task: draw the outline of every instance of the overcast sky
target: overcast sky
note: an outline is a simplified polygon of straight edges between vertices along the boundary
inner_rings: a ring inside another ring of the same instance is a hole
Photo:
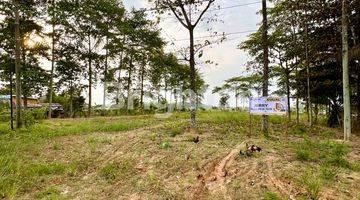
[[[208,90],[205,95],[204,104],[218,106],[219,96],[211,93],[212,89],[223,84],[224,80],[246,73],[244,65],[249,59],[248,55],[243,51],[238,49],[237,46],[248,37],[251,31],[257,30],[262,17],[257,14],[261,7],[261,1],[257,0],[216,0],[216,4],[211,8],[209,13],[204,17],[215,16],[220,21],[207,24],[206,22],[200,23],[195,32],[195,37],[209,36],[214,32],[230,34],[224,42],[220,44],[213,45],[209,48],[205,48],[203,56],[200,61],[211,60],[219,65],[205,65],[199,64],[197,67],[203,75],[206,83],[210,85]],[[169,52],[174,52],[188,46],[188,33],[184,27],[179,23],[171,13],[162,15],[162,19],[159,25],[163,39],[168,42],[166,49]],[[124,0],[125,7],[129,10],[133,8],[151,8],[147,0]],[[103,93],[103,88],[102,84],[96,84],[93,94],[93,102],[98,105],[102,105]],[[231,94],[230,106],[235,106],[234,94]],[[205,40],[211,40],[211,38],[197,39],[197,43],[204,43]],[[47,70],[50,66],[50,61],[43,61],[44,65]],[[83,94],[88,99],[86,90]],[[153,17],[150,12],[149,18]],[[110,98],[107,103],[111,102]],[[219,8],[221,10],[213,10]],[[206,30],[211,29],[211,32]]]
[[[257,13],[261,8],[261,1],[251,0],[216,0],[217,3],[211,10],[217,9],[219,5],[222,10],[212,11],[206,16],[213,15],[217,15],[217,19],[222,20],[222,23],[221,21],[208,24],[205,22],[195,30],[195,37],[209,36],[212,33],[207,31],[207,29],[212,27],[212,32],[217,31],[215,32],[236,33],[227,36],[227,40],[218,45],[214,45],[210,48],[206,48],[202,60],[211,60],[218,64],[217,66],[213,65],[197,66],[203,75],[206,83],[210,85],[209,89],[206,93],[204,103],[211,105],[218,105],[218,96],[211,94],[211,90],[216,86],[221,85],[226,79],[246,73],[244,65],[249,58],[247,54],[241,50],[237,49],[237,45],[246,39],[249,33],[237,33],[240,32],[245,32],[255,30],[258,28],[261,18]],[[175,51],[189,45],[187,40],[179,41],[176,40],[188,39],[188,33],[172,15],[163,15],[162,21],[160,25],[162,36],[168,43],[167,51]],[[149,5],[146,0],[124,0],[124,4],[127,9],[136,8],[149,8]],[[235,101],[233,97],[230,102],[233,107]],[[201,39],[197,42],[204,42],[205,39],[210,39],[209,37],[204,39]],[[101,97],[95,101],[99,104],[101,101]],[[171,44],[175,42],[175,46]]]

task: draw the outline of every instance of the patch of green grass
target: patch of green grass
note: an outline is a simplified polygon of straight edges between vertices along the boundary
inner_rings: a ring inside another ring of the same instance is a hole
[[[327,141],[323,142],[315,140],[311,140],[305,137],[305,140],[294,145],[294,149],[297,160],[306,161],[318,162],[321,164],[325,164],[333,166],[347,168],[351,168],[349,163],[345,157],[349,152],[349,148],[346,144],[332,141]]]
[[[106,181],[111,182],[115,180],[116,179],[119,172],[119,168],[116,164],[112,163],[110,164],[108,164],[101,169],[100,172],[100,176],[106,180]]]
[[[175,127],[173,128],[166,133],[171,137],[176,137],[176,136],[181,134],[183,132],[183,128],[181,127]]]
[[[320,171],[321,175],[320,175],[323,180],[328,181],[334,181],[338,173],[338,169],[334,167],[325,166],[321,166]]]
[[[217,124],[236,123],[241,123],[248,122],[249,120],[249,114],[244,112],[234,112],[230,111],[226,112],[218,111],[212,111],[210,112],[203,112],[199,113],[199,120],[202,122],[208,122]]]
[[[303,135],[307,133],[308,133],[308,129],[305,125],[301,124],[297,124],[299,125],[295,125],[291,130],[290,133],[294,134],[295,135]]]
[[[160,144],[160,148],[163,149],[167,149],[171,148],[171,145],[169,141],[164,141]]]
[[[69,164],[55,163],[49,163],[43,160],[40,156],[46,144],[55,137],[79,134],[89,134],[93,132],[115,132],[131,130],[150,125],[159,120],[149,116],[134,116],[130,117],[98,118],[80,119],[61,119],[45,120],[35,124],[29,128],[25,128],[15,131],[10,131],[8,123],[0,123],[0,198],[10,199],[27,192],[45,182],[55,175],[64,175],[74,176],[78,173],[86,170],[91,162],[82,160],[74,161],[69,160]],[[100,145],[109,141],[96,138],[91,138],[88,142],[91,148],[95,149]],[[59,150],[62,148],[59,143],[54,142],[51,150]]]
[[[295,145],[294,149],[295,149],[296,158],[299,160],[304,161],[309,161],[313,160],[315,156],[314,153],[314,146],[312,142],[308,139],[303,140],[305,141],[299,143]]]
[[[327,138],[335,136],[337,134],[333,131],[329,130],[324,130],[326,131],[323,131],[319,134],[322,136]]]
[[[34,177],[39,176],[48,175],[61,174],[65,172],[67,168],[64,164],[56,163],[48,163],[50,164],[44,163],[34,163],[36,164],[31,164],[25,169],[28,171],[29,175]]]
[[[111,140],[109,138],[97,137],[90,137],[87,141],[87,142],[89,145],[92,152],[96,151],[96,149],[102,145],[109,144],[111,144]]]
[[[65,198],[61,198],[61,194],[58,188],[54,186],[49,186],[51,187],[46,188],[43,190],[35,194],[34,197],[37,199],[41,199],[54,200],[63,199]]]
[[[269,191],[268,191],[263,194],[263,198],[261,199],[266,200],[281,200],[281,199],[276,193]]]
[[[307,192],[307,197],[310,199],[319,199],[319,196],[322,189],[322,184],[321,180],[320,180],[310,172],[300,177],[299,182],[305,188]]]
[[[121,161],[112,163],[106,165],[100,170],[99,175],[107,181],[111,183],[112,182],[116,180],[123,179],[130,179],[136,177],[136,172],[135,165],[136,163],[134,159],[125,157],[126,158],[121,158]]]

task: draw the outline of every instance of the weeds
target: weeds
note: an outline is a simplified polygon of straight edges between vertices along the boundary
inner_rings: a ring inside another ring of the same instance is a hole
[[[162,150],[163,149],[167,149],[171,148],[171,145],[169,141],[165,141],[163,142],[162,142],[160,146]]]
[[[281,200],[281,198],[275,193],[270,191],[266,191],[268,192],[265,192],[262,199],[265,200]]]
[[[295,152],[297,160],[306,161],[319,162],[322,164],[328,164],[332,166],[347,168],[351,168],[348,162],[345,158],[349,151],[349,147],[346,144],[330,141],[321,142],[317,141],[312,141],[309,139],[305,138],[304,142],[300,142],[295,145]]]
[[[321,173],[321,177],[323,180],[330,181],[334,181],[338,173],[339,169],[333,167],[325,166],[321,166],[320,173]]]
[[[100,170],[100,176],[106,180],[106,181],[110,182],[114,181],[117,177],[119,170],[118,166],[116,164],[112,163],[110,164],[109,164],[104,167]]]
[[[299,179],[300,184],[304,186],[307,192],[307,195],[309,199],[319,199],[319,195],[321,191],[322,187],[322,182],[318,178],[313,175],[310,175],[313,173],[308,173],[304,175]]]
[[[291,133],[293,133],[295,135],[303,135],[309,132],[308,131],[308,130],[306,126],[301,124],[294,126],[291,131]]]

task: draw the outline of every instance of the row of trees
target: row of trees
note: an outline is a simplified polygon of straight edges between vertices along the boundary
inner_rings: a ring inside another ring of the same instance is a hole
[[[289,103],[289,118],[291,118],[290,99],[294,99],[296,103],[296,120],[299,121],[299,102],[303,99],[310,123],[315,122],[320,111],[326,111],[328,118],[328,126],[341,125],[346,115],[350,116],[349,110],[344,117],[342,110],[347,108],[343,93],[349,89],[350,93],[349,103],[351,104],[352,116],[357,116],[357,125],[360,121],[360,62],[358,37],[360,37],[360,0],[344,1],[330,0],[321,2],[314,0],[277,0],[267,14],[268,20],[268,27],[262,25],[257,32],[250,35],[248,40],[240,44],[239,48],[247,51],[254,58],[248,62],[248,67],[252,69],[254,74],[264,74],[264,55],[264,32],[268,31],[268,37],[266,41],[269,48],[269,56],[265,55],[271,62],[269,78],[277,85],[278,90],[272,93],[279,95],[286,95]],[[255,77],[236,77],[227,81],[222,87],[214,89],[216,91],[233,90],[233,88],[247,91],[249,87],[244,87],[244,81],[248,78],[262,82]],[[343,82],[342,69],[344,65],[344,77],[350,78],[349,87],[346,87],[346,78]],[[346,75],[347,63],[351,74]],[[349,48],[349,55],[347,59],[346,55]]]
[[[178,61],[175,55],[163,52],[165,44],[155,23],[147,19],[145,10],[132,10],[127,12],[122,4],[115,0],[84,0],[78,1],[66,0],[38,1],[32,0],[28,1],[6,0],[0,2],[0,49],[1,53],[0,74],[1,81],[7,84],[2,89],[1,93],[8,94],[12,91],[12,80],[14,79],[15,63],[17,63],[16,84],[17,92],[25,97],[24,103],[26,108],[26,97],[46,95],[50,106],[55,98],[54,94],[66,97],[70,103],[68,108],[71,116],[75,111],[73,102],[77,102],[83,92],[87,90],[87,116],[91,116],[92,108],[92,92],[94,85],[100,81],[104,86],[104,106],[106,93],[112,93],[111,98],[115,104],[128,101],[134,90],[141,92],[135,97],[139,99],[139,109],[143,109],[146,97],[166,101],[166,95],[170,90],[170,95],[189,89],[200,90],[205,84],[199,73],[194,68]],[[19,45],[17,49],[15,30],[19,29]],[[45,70],[43,64],[51,62],[51,67]],[[197,100],[201,99],[201,93],[197,92]],[[190,96],[183,96],[181,100],[185,101]],[[21,118],[16,121],[21,125]],[[178,96],[174,95],[176,102]],[[20,111],[17,116],[21,116]]]

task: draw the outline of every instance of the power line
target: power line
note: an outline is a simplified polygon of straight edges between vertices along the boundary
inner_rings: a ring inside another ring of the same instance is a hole
[[[193,39],[201,39],[215,37],[226,36],[239,34],[250,33],[258,31],[256,30],[245,30],[247,31],[242,31],[234,32],[226,33],[219,35],[212,35],[202,36],[196,37]],[[185,39],[185,38],[183,39],[176,39],[173,41],[185,41],[190,39]]]
[[[253,2],[241,4],[231,6],[223,7],[218,8],[209,10],[206,12],[214,12],[223,10],[236,8],[241,7],[252,5],[259,4],[262,2],[260,1],[255,1],[257,2]],[[176,18],[173,16],[166,16],[168,17],[163,17],[162,19]],[[146,10],[145,12],[152,11],[154,10],[152,9],[148,9],[150,10]]]
[[[240,7],[246,6],[250,5],[259,4],[262,2],[260,1],[256,1],[258,2],[254,2],[242,4],[235,5],[226,7],[221,7],[216,9],[208,10],[208,12],[218,11],[222,10],[235,8]]]

